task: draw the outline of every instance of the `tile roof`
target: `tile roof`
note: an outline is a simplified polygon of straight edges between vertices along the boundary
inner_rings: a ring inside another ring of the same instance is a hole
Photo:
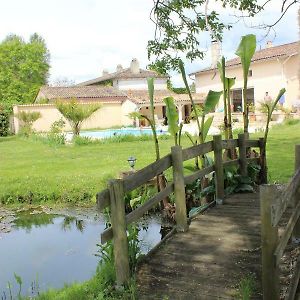
[[[174,99],[176,103],[183,103],[190,102],[190,100],[188,94],[177,94],[169,90],[157,90],[155,91],[154,92],[154,103],[158,104],[162,104],[165,97],[172,96]],[[148,92],[146,91],[128,90],[130,91],[126,91],[128,98],[129,99],[135,103],[141,105],[149,105],[150,103]],[[197,93],[193,93],[193,98],[195,102],[199,103],[203,103],[205,98],[204,94]]]
[[[281,57],[285,57],[297,54],[299,53],[299,41],[291,43],[277,46],[274,46],[256,51],[251,61],[253,62],[258,61],[263,61]],[[240,58],[236,56],[236,58],[229,60],[226,62],[226,66],[229,67],[236,66],[241,64]],[[217,69],[209,67],[195,72],[190,74],[190,75],[194,75],[198,73],[206,72],[209,71]]]
[[[50,100],[59,99],[77,98],[78,99],[86,99],[86,98],[98,100],[122,101],[126,100],[127,95],[117,89],[113,87],[107,86],[109,87],[103,86],[82,86],[60,87],[56,87],[44,86],[40,88],[40,89],[36,99],[46,98]]]
[[[161,78],[167,79],[169,77],[165,75],[161,75],[154,71],[141,69],[140,68],[139,73],[133,73],[130,68],[126,68],[116,72],[107,74],[97,78],[90,80],[77,84],[77,86],[84,86],[91,85],[103,82],[103,81],[117,79],[125,79],[148,78],[148,77]]]

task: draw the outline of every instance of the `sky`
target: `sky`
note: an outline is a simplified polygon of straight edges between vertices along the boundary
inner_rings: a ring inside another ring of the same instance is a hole
[[[51,55],[50,83],[55,81],[59,78],[67,78],[77,83],[101,76],[104,69],[110,72],[114,72],[118,63],[128,68],[132,58],[138,58],[141,67],[145,68],[149,62],[147,55],[147,41],[154,37],[154,25],[148,17],[153,4],[153,0],[25,0],[11,0],[7,1],[1,0],[0,19],[0,41],[4,39],[7,35],[12,33],[22,36],[26,41],[32,33],[36,32],[44,38]],[[252,25],[257,25],[264,22],[270,24],[279,16],[281,0],[271,0],[272,4],[267,6],[265,11],[254,19],[246,20],[247,26],[241,21],[233,26],[232,30],[225,32],[222,47],[222,53],[228,59],[232,58],[242,35],[253,33],[257,35],[258,47],[263,47],[268,39],[276,45],[292,42],[299,39],[297,16],[297,5],[293,6],[275,28],[276,34],[272,31],[270,35],[264,39],[265,31],[248,27]],[[201,47],[207,54],[203,60],[197,60],[192,63],[186,63],[187,74],[210,65],[210,53],[209,49],[210,39],[208,33],[202,33],[199,38]],[[221,9],[221,18],[226,21],[235,19],[232,11]],[[172,80],[175,86],[183,86],[179,75],[172,73]],[[216,7],[214,0],[210,0],[210,8]]]

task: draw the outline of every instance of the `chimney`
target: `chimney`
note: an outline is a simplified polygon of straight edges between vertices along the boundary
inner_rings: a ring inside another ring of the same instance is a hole
[[[140,71],[139,67],[139,63],[137,59],[135,58],[133,58],[130,65],[130,71],[134,74],[138,74]]]
[[[116,68],[116,72],[121,72],[123,69],[122,65],[120,64],[118,64]]]
[[[211,45],[211,66],[212,68],[216,68],[218,62],[221,56],[221,47],[220,43],[216,40],[212,40]]]
[[[108,75],[109,73],[107,69],[103,69],[102,76]]]
[[[272,41],[267,41],[266,43],[266,47],[267,49],[273,47]]]

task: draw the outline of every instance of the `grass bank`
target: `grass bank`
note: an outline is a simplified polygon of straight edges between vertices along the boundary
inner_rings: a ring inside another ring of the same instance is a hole
[[[38,139],[29,138],[29,139],[14,136],[6,138],[0,138],[0,203],[5,204],[20,203],[55,202],[72,203],[92,200],[97,192],[104,188],[108,179],[118,176],[120,171],[129,170],[127,158],[132,155],[137,158],[136,169],[142,168],[155,160],[152,140],[106,143],[94,143],[86,145],[70,145],[52,146],[44,143]],[[269,177],[271,182],[286,182],[293,173],[294,161],[294,145],[300,143],[300,124],[277,126],[271,129],[268,146]],[[168,153],[173,143],[172,139],[162,139],[160,143],[162,156]],[[183,147],[191,146],[189,141],[183,137]],[[252,135],[252,137],[260,137],[263,133]]]

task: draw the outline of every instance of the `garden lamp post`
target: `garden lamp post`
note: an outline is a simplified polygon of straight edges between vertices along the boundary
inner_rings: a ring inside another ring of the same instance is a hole
[[[134,167],[136,162],[136,158],[134,156],[130,156],[127,160],[129,164],[129,166],[130,166],[132,171],[134,171]]]

